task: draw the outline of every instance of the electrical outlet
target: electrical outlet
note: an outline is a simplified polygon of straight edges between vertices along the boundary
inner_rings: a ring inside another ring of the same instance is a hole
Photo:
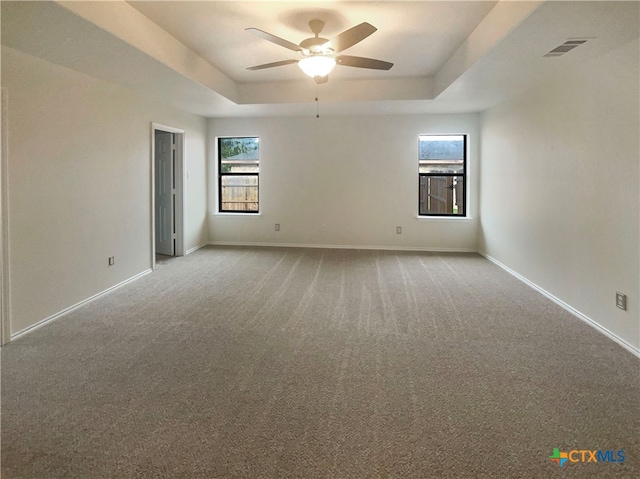
[[[280,231],[280,224],[275,224],[275,231]]]
[[[397,226],[396,229],[396,233],[398,234],[402,234],[402,228],[401,226]]]
[[[621,309],[626,311],[627,307],[626,303],[627,298],[625,294],[618,292],[616,292],[616,306]]]
[[[108,258],[108,262],[109,266],[111,266],[115,264],[115,257],[113,256]]]

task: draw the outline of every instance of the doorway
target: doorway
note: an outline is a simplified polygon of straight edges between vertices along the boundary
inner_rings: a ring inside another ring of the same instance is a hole
[[[184,226],[184,130],[152,123],[152,160],[151,164],[152,202],[152,269],[156,269],[157,255],[165,259],[176,256],[181,256],[185,255]]]

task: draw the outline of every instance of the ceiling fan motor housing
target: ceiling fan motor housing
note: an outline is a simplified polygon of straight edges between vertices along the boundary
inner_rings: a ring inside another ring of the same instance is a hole
[[[334,50],[325,45],[330,41],[324,38],[318,37],[314,37],[303,40],[300,44],[300,46],[303,50],[303,54],[307,52],[311,55],[316,54],[330,54]]]
[[[308,24],[315,37],[309,38],[304,40],[300,43],[300,47],[304,49],[303,53],[312,55],[323,54],[330,54],[334,50],[324,46],[329,42],[329,39],[319,37],[319,33],[324,29],[325,22],[319,19],[311,19]]]

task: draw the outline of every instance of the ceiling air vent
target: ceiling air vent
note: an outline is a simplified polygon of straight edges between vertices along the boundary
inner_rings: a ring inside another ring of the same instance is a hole
[[[577,47],[587,42],[587,40],[583,39],[571,39],[573,40],[568,40],[563,44],[558,46],[543,56],[546,57],[556,57],[561,56],[567,53]]]

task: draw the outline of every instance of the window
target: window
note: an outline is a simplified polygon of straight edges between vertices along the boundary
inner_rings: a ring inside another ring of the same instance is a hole
[[[231,137],[229,138],[218,138],[218,164],[219,212],[248,213],[259,213],[259,137]]]
[[[419,216],[465,216],[466,154],[466,135],[420,135],[419,140]]]

